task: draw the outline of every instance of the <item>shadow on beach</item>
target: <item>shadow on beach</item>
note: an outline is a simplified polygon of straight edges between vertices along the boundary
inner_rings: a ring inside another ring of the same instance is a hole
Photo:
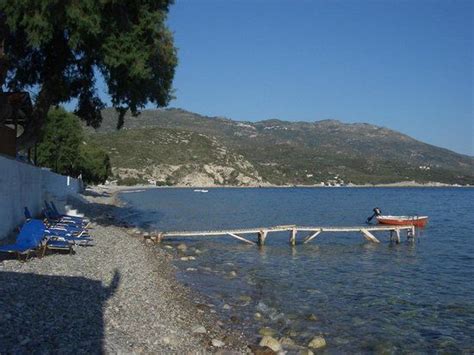
[[[98,194],[93,191],[86,191],[85,196],[94,196],[95,194],[99,195],[96,203],[94,200],[86,200],[79,197],[69,197],[67,203],[82,213],[92,221],[104,226],[112,226],[129,228],[130,227],[139,227],[143,229],[147,229],[153,225],[154,220],[147,221],[143,219],[143,213],[130,206],[120,203],[116,197],[112,202],[112,195],[106,192]],[[154,218],[161,218],[155,213]]]
[[[0,321],[2,328],[0,335],[0,353],[70,353],[104,353],[104,310],[106,301],[114,294],[120,282],[120,275],[116,270],[113,279],[108,287],[104,287],[100,281],[79,277],[52,276],[14,272],[0,272]]]

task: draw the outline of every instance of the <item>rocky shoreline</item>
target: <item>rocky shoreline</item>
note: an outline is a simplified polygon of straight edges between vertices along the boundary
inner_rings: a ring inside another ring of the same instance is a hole
[[[200,303],[205,301],[178,282],[175,277],[175,270],[170,261],[174,256],[157,246],[146,244],[139,230],[127,228],[113,218],[113,209],[118,208],[115,193],[93,190],[83,199],[75,199],[74,206],[94,221],[91,231],[96,245],[89,247],[75,247],[75,255],[52,254],[42,258],[34,258],[27,262],[6,259],[0,262],[0,322],[5,325],[0,333],[0,353],[48,352],[77,353],[203,353],[209,352],[242,353],[250,352],[244,335],[228,328],[218,318],[212,304]]]

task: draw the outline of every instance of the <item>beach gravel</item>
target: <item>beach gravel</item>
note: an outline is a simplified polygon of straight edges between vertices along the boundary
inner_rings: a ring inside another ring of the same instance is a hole
[[[75,247],[76,254],[53,254],[23,262],[15,260],[1,260],[0,265],[0,321],[2,328],[0,335],[0,353],[56,353],[194,353],[212,352],[217,350],[238,353],[248,352],[243,335],[220,326],[215,314],[198,310],[193,292],[176,281],[174,267],[170,262],[170,254],[158,247],[145,244],[143,237],[130,235],[125,229],[112,224],[108,225],[94,223],[91,233],[96,244],[91,247]],[[101,210],[95,203],[95,213]]]

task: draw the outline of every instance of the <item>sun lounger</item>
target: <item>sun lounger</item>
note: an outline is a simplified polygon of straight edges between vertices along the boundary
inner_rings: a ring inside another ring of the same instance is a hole
[[[44,213],[45,217],[44,223],[47,229],[53,232],[53,234],[61,235],[66,236],[66,235],[76,237],[86,237],[90,238],[90,236],[85,228],[78,224],[72,223],[59,223],[52,219],[48,218],[48,213]],[[32,215],[27,207],[25,207],[24,212],[25,218],[28,220],[32,219]]]
[[[0,252],[15,254],[19,260],[24,256],[26,261],[32,252],[40,255],[44,255],[46,249],[53,249],[57,250],[59,249],[72,251],[72,246],[68,243],[57,241],[59,242],[54,241],[54,245],[50,247],[49,242],[49,238],[45,233],[45,227],[42,221],[33,219],[29,220],[22,226],[14,244],[0,246]]]

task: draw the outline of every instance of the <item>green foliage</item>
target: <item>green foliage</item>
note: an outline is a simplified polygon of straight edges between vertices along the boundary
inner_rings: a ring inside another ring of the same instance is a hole
[[[37,154],[38,164],[42,166],[51,168],[55,172],[72,176],[77,176],[81,174],[83,179],[86,183],[103,183],[110,174],[111,169],[108,155],[100,148],[97,145],[85,143],[82,128],[77,117],[61,108],[51,109],[48,115],[46,123],[43,128],[42,138],[37,148]]]
[[[88,143],[90,144],[82,144],[79,151],[80,153],[80,159],[79,170],[82,174],[83,180],[89,183],[104,183],[107,179],[111,172],[111,166],[109,157],[107,153],[96,145]]]
[[[95,90],[95,81],[98,72],[104,77],[113,106],[121,113],[118,117],[118,126],[122,125],[124,112],[129,109],[135,114],[148,103],[153,103],[157,106],[166,106],[172,97],[172,82],[177,62],[177,57],[172,34],[166,26],[166,17],[172,0],[100,1],[92,0],[70,1],[44,0],[1,0],[0,5],[0,26],[6,30],[0,32],[0,43],[4,42],[5,55],[0,62],[0,73],[7,67],[8,74],[5,82],[0,82],[0,86],[5,85],[12,91],[37,89],[32,125],[27,127],[28,134],[35,124],[42,124],[50,107],[77,97],[76,114],[92,126],[97,127],[101,121],[101,109],[105,106]]]
[[[117,180],[117,184],[120,185],[128,186],[143,185],[148,184],[148,181],[138,177],[126,177]]]
[[[83,140],[82,128],[79,122],[73,115],[68,113],[63,109],[52,109],[48,115],[46,124],[44,127],[42,138],[37,148],[37,157],[39,165],[48,167],[58,173],[75,176],[79,170],[80,162],[80,156],[78,153],[79,148]]]

